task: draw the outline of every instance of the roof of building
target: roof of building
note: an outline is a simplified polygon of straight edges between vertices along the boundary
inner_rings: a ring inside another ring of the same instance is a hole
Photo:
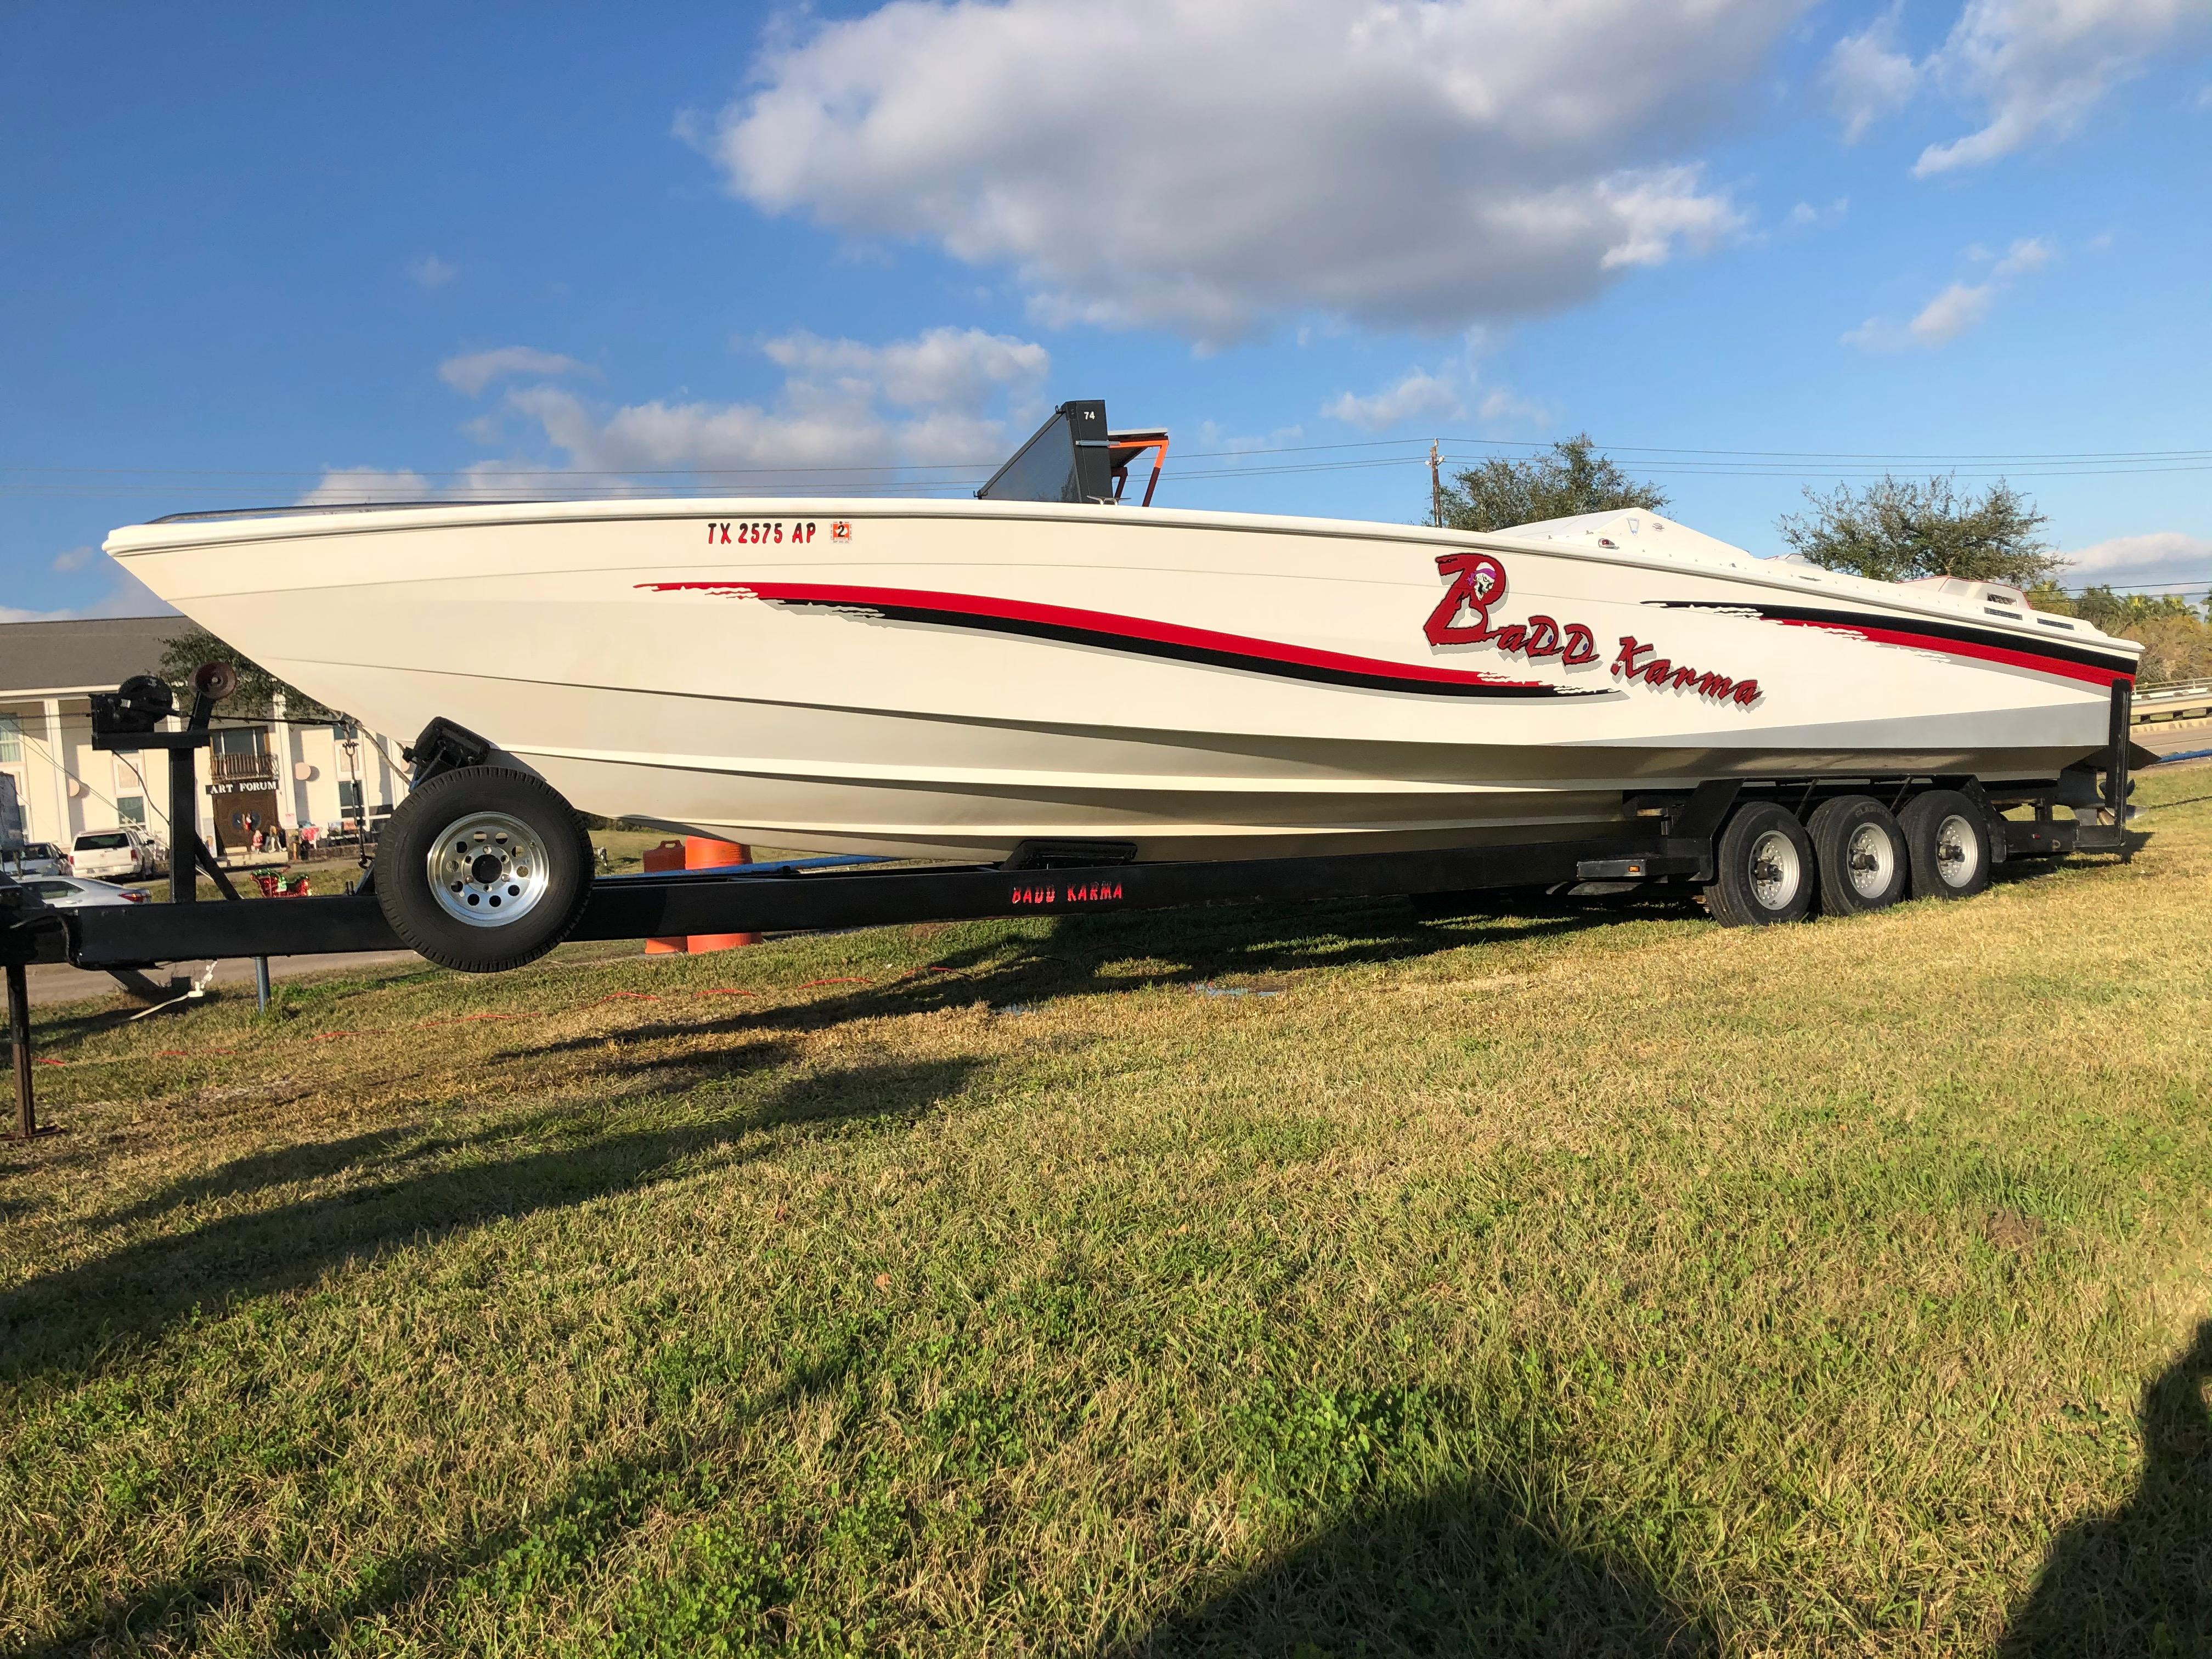
[[[0,623],[0,695],[112,690],[131,675],[157,672],[166,642],[192,625],[180,615],[152,617]]]

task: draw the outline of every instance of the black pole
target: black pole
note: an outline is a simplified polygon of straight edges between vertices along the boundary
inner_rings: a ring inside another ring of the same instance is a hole
[[[172,903],[189,902],[196,898],[199,861],[196,805],[197,748],[179,747],[169,749],[170,882]]]
[[[2132,679],[2116,677],[2111,690],[2111,708],[2108,733],[2110,750],[2106,775],[2107,799],[2123,862],[2132,861],[2126,831],[2127,805],[2131,787],[2129,751],[2131,743]]]
[[[29,1006],[26,969],[21,963],[9,963],[5,969],[16,1106],[16,1138],[27,1141],[39,1134],[33,1079]]]

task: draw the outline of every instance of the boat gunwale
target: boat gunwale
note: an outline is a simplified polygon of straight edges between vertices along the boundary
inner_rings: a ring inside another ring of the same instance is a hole
[[[103,551],[119,562],[151,555],[334,536],[392,533],[404,531],[691,518],[974,519],[1069,524],[1219,530],[1558,556],[1622,568],[1701,575],[1791,592],[1822,592],[1877,605],[1905,615],[1969,619],[1975,624],[2058,643],[2033,620],[2046,614],[2027,607],[2018,616],[1998,615],[1960,595],[1912,592],[1904,586],[1814,567],[1790,566],[1789,577],[1656,547],[1600,548],[1547,538],[1412,525],[1198,509],[991,501],[962,498],[702,497],[533,501],[338,504],[182,514],[116,529],[103,542]],[[2069,618],[2068,639],[2140,659],[2141,643],[2108,635],[2081,618]],[[1772,563],[1745,550],[1754,566]]]

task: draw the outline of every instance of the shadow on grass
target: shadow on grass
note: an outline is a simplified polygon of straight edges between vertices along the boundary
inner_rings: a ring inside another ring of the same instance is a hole
[[[1168,1617],[1139,1640],[1109,1649],[1114,1655],[1162,1659],[1216,1655],[1307,1656],[1565,1655],[1690,1656],[1716,1651],[1714,1634],[1655,1587],[1638,1567],[1603,1551],[1564,1543],[1507,1493],[1479,1483],[1457,1486],[1340,1525],[1194,1610]]]
[[[1621,920],[1620,912],[1593,908],[1531,898],[1515,916],[1464,916],[1425,924],[1402,902],[1303,906],[1276,913],[1246,906],[1184,912],[1060,918],[1045,938],[1004,937],[938,955],[933,970],[778,1007],[743,1009],[700,1021],[672,1020],[509,1048],[489,1057],[498,1063],[654,1042],[772,1031],[809,1033],[857,1019],[932,1012],[981,1003],[1000,1006],[1322,967],[1361,965],[1437,954],[1476,944],[1506,944],[1574,933]],[[1149,964],[1139,976],[1110,975],[1109,967],[1135,959]],[[688,1059],[634,1062],[641,1066],[691,1064]]]
[[[305,1285],[336,1264],[478,1225],[638,1188],[671,1174],[684,1160],[717,1152],[741,1137],[778,1129],[913,1116],[961,1089],[978,1062],[955,1060],[874,1065],[788,1079],[766,1102],[703,1120],[615,1133],[566,1113],[495,1127],[480,1135],[401,1148],[408,1167],[398,1176],[137,1243],[83,1266],[46,1275],[0,1296],[0,1378],[84,1368],[103,1361],[115,1345],[151,1339],[194,1312]],[[204,1196],[326,1176],[390,1148],[373,1135],[246,1158],[196,1183]],[[536,1143],[500,1155],[515,1139]]]
[[[33,1031],[34,1047],[43,1048],[56,1042],[82,1038],[127,1027],[137,1015],[145,1012],[145,1005],[126,1002],[101,1004],[80,1012],[54,1013],[43,1009],[33,1010]],[[82,1005],[70,1004],[63,1006],[82,1008]]]
[[[623,1044],[757,1031],[812,1032],[862,1018],[927,1013],[985,1003],[995,1006],[1321,968],[1368,965],[1436,955],[1472,945],[1514,944],[1576,933],[1626,920],[1622,909],[1518,894],[1513,915],[1448,915],[1424,922],[1404,901],[1298,905],[1279,910],[1245,906],[1163,913],[1059,918],[1044,938],[1005,937],[939,954],[932,971],[779,1007],[745,1010],[696,1023],[672,1020],[628,1029],[617,1039]],[[491,1057],[501,1062],[601,1048],[610,1037],[597,1034],[509,1049]],[[1688,914],[1680,905],[1650,905],[1643,913],[1673,920]],[[1110,973],[1115,963],[1145,963],[1139,972]]]
[[[2058,1656],[2212,1655],[2212,1415],[2208,1414],[2205,1389],[2212,1376],[2212,1321],[2199,1326],[2193,1345],[2147,1389],[2138,1411],[2146,1463],[2136,1492],[2118,1512],[2075,1522],[2054,1541],[2033,1591],[2016,1611],[1999,1650],[2000,1659],[2058,1659]]]

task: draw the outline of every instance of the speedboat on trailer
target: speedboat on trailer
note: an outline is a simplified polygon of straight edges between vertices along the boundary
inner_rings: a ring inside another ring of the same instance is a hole
[[[417,788],[388,829],[376,881],[387,906],[411,904],[414,935],[526,940],[565,904],[567,835],[531,826],[532,800],[776,848],[938,860],[1236,860],[1585,839],[1622,831],[1712,780],[1795,789],[1801,817],[1831,798],[1874,805],[1848,858],[1896,888],[1911,848],[1910,804],[1940,781],[1976,786],[1985,820],[2004,802],[2052,799],[2063,775],[2107,747],[2114,687],[2131,684],[2140,648],[2075,618],[2037,613],[2015,587],[1947,578],[1893,585],[1747,553],[1645,510],[1597,514],[1484,532],[1152,506],[1166,433],[1109,431],[1103,402],[1064,404],[973,499],[701,498],[333,507],[179,515],[115,531],[105,550],[163,599],[285,681],[383,731],[417,731]],[[479,799],[440,777],[446,823],[420,827],[434,773],[525,780],[536,795]],[[395,844],[422,840],[422,877],[401,884],[389,872]],[[1131,471],[1150,461],[1141,506],[1123,499]]]

